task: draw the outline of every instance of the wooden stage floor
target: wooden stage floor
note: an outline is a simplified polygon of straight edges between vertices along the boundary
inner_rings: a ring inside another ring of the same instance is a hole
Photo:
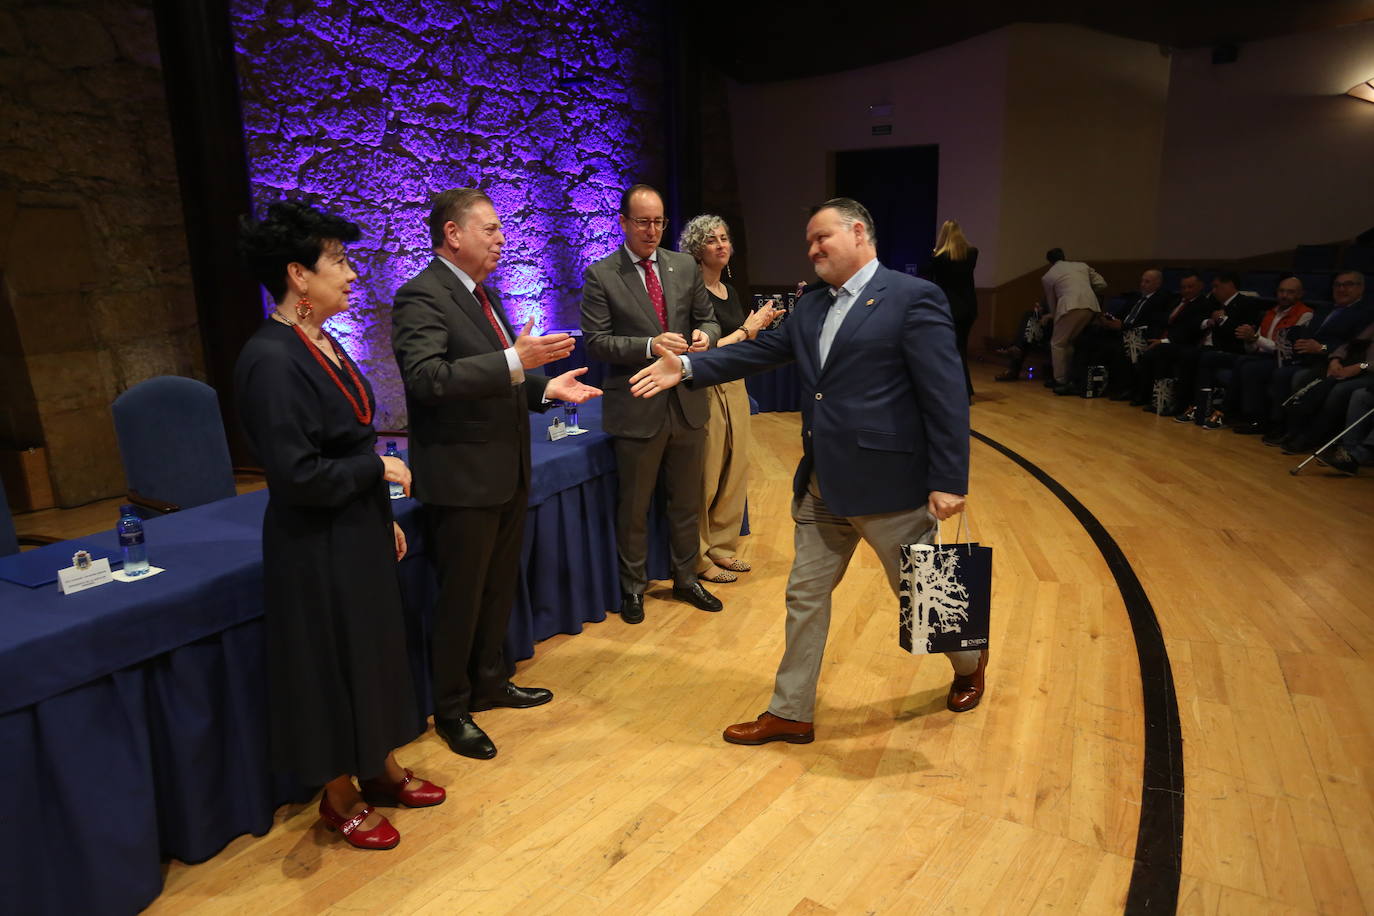
[[[431,731],[401,753],[402,761],[449,788],[447,804],[397,813],[403,843],[388,854],[356,852],[319,826],[313,806],[283,808],[265,838],[241,837],[207,864],[168,866],[165,892],[149,912],[584,913],[1122,913],[1136,862],[1168,850],[1170,825],[1139,831],[1147,708],[1135,638],[1117,580],[1084,526],[1043,483],[987,443],[973,443],[971,504],[977,537],[995,549],[994,631],[986,701],[959,717],[944,710],[948,663],[908,656],[895,644],[895,606],[874,556],[862,546],[837,594],[813,745],[748,748],[723,744],[719,730],[765,709],[782,640],[783,592],[792,550],[788,484],[799,453],[798,414],[756,416],[750,502],[753,531],[741,552],[757,570],[715,590],[727,607],[717,616],[651,596],[644,625],[627,627],[616,618],[541,644],[516,680],[556,691],[553,705],[479,714],[501,753],[489,763],[454,757]],[[1182,736],[1182,866],[1177,909],[1185,913],[1360,913],[1374,908],[1374,479],[1342,479],[1315,465],[1292,478],[1294,460],[1249,438],[1177,424],[1116,403],[1054,397],[1037,383],[992,384],[990,368],[979,367],[972,427],[1035,464],[1081,502],[1119,545],[1156,615],[1170,662]],[[1170,883],[1157,869],[1137,880]]]

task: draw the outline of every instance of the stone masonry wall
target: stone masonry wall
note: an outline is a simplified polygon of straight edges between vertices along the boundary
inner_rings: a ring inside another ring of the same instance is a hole
[[[590,3],[574,0],[233,0],[246,139],[256,205],[295,196],[359,222],[364,236],[350,251],[360,276],[351,310],[333,320],[331,329],[363,366],[379,396],[379,428],[404,425],[404,399],[390,347],[390,308],[394,291],[431,258],[425,221],[432,194],[449,187],[478,186],[489,192],[506,227],[503,261],[493,278],[517,327],[532,314],[545,329],[576,328],[583,268],[621,243],[615,217],[620,189],[635,181],[658,182],[662,178],[661,34],[635,0]]]
[[[8,0],[0,10],[0,272],[7,286],[0,308],[7,302],[18,340],[5,341],[0,389],[0,446],[44,444],[59,505],[74,505],[119,493],[125,488],[108,407],[116,395],[135,383],[159,374],[204,375],[175,166],[151,5],[137,0]]]

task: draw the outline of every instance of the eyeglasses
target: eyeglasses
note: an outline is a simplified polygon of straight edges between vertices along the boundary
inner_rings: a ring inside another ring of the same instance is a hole
[[[666,227],[667,223],[666,219],[660,218],[628,218],[631,223],[637,228],[641,230],[650,229],[656,231],[662,230]]]
[[[1352,280],[1348,280],[1344,281],[1336,281],[1332,286],[1339,287],[1353,287],[1362,286],[1363,282]]]

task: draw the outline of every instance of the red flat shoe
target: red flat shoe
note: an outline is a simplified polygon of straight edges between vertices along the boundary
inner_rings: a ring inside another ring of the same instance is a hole
[[[374,808],[367,807],[356,815],[346,818],[337,813],[330,804],[327,795],[322,795],[319,810],[320,816],[330,830],[337,830],[342,833],[349,844],[359,849],[380,850],[391,849],[399,843],[400,837],[399,833],[385,817],[381,817],[380,824],[369,830],[360,829],[360,825],[374,812]]]
[[[394,807],[400,805],[408,807],[424,807],[438,805],[446,799],[445,789],[413,774],[407,767],[403,780],[394,783],[382,777],[364,781],[362,785],[362,795],[369,805]]]

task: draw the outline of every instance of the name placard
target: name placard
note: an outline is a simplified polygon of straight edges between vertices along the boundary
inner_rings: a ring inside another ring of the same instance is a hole
[[[61,593],[69,595],[111,582],[112,577],[108,559],[91,560],[87,556],[87,562],[81,566],[76,565],[58,571],[58,588]]]

